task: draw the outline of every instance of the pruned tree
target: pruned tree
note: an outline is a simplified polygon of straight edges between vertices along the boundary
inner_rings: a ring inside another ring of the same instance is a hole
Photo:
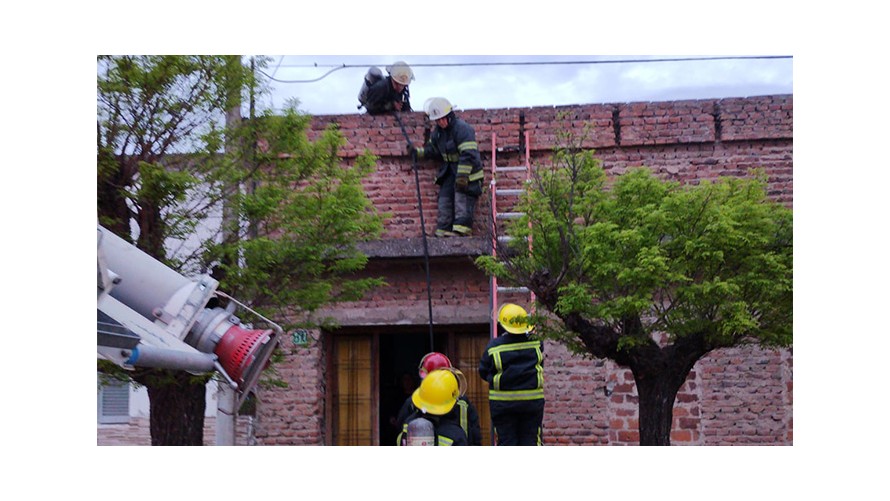
[[[592,151],[579,148],[585,135],[562,132],[550,167],[538,167],[516,210],[526,213],[507,228],[514,240],[496,255],[477,258],[479,267],[507,282],[527,286],[536,296],[537,311],[533,316],[537,334],[563,344],[576,353],[612,361],[632,371],[639,397],[640,445],[669,445],[675,396],[697,361],[715,349],[751,344],[781,348],[792,344],[792,210],[768,199],[764,175],[754,172],[749,178],[728,178],[685,185],[659,179],[643,166],[609,178]]]

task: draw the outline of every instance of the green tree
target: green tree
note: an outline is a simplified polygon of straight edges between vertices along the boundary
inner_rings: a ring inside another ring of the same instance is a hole
[[[591,151],[579,148],[583,135],[563,134],[550,168],[538,168],[517,209],[526,214],[507,229],[514,238],[495,258],[486,255],[477,259],[478,266],[510,283],[526,286],[536,294],[537,313],[531,316],[538,334],[564,344],[575,353],[611,360],[631,370],[639,396],[640,445],[670,445],[672,410],[677,393],[697,361],[712,350],[751,343],[773,347],[792,345],[792,210],[767,199],[765,178],[758,174],[750,178],[723,178],[690,186],[658,179],[646,168],[634,168],[610,180]]]
[[[251,171],[246,189],[235,193],[229,199],[239,217],[224,222],[224,233],[235,238],[206,242],[204,259],[220,272],[221,287],[240,297],[249,298],[250,305],[267,315],[287,319],[286,327],[314,327],[328,324],[329,319],[315,317],[315,312],[328,303],[358,300],[370,289],[384,283],[378,278],[348,278],[367,264],[367,256],[357,249],[356,242],[378,237],[383,229],[383,215],[378,214],[364,192],[362,181],[376,167],[376,158],[369,154],[360,155],[350,166],[342,166],[337,152],[346,143],[344,138],[333,125],[314,141],[307,139],[310,117],[297,112],[297,102],[291,102],[281,115],[266,114],[242,131],[261,140],[253,155],[257,168]]]
[[[370,279],[354,282],[343,277],[365,265],[364,257],[354,249],[354,241],[378,235],[383,225],[361,190],[361,180],[375,164],[374,156],[362,156],[350,166],[341,166],[336,153],[344,140],[334,128],[326,131],[315,143],[307,140],[308,119],[298,113],[294,101],[281,117],[268,112],[254,120],[240,120],[241,98],[260,91],[262,84],[237,56],[103,56],[98,59],[97,126],[98,222],[186,276],[209,272],[220,281],[220,288],[268,317],[293,319],[301,325],[313,325],[312,313],[327,302],[355,298],[380,281]],[[196,376],[180,371],[139,368],[129,374],[133,381],[148,388],[151,408],[150,423],[152,445],[202,445],[207,375]],[[112,371],[116,368],[100,363],[100,369]],[[258,137],[263,148],[257,153]]]

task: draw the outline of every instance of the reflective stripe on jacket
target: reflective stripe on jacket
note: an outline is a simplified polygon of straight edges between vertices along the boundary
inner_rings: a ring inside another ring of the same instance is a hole
[[[469,182],[484,181],[484,173],[474,129],[468,123],[454,116],[447,128],[435,127],[428,142],[421,148],[417,148],[418,157],[428,159],[442,158],[443,164],[437,172],[436,183],[440,185],[442,180],[449,171],[449,167],[453,166],[458,177],[467,177]]]
[[[490,341],[480,360],[479,371],[480,376],[489,383],[489,401],[523,401],[544,399],[543,343],[539,340],[533,339],[527,334],[505,334]]]
[[[458,422],[460,427],[467,437],[468,441],[472,444],[471,436],[469,413],[469,402],[462,396],[456,403],[455,409],[458,409]],[[402,445],[402,441],[407,437],[408,429],[407,419],[402,425],[400,433],[396,436],[396,445]],[[440,443],[439,445],[452,445],[453,440],[447,438],[448,444],[444,444]]]

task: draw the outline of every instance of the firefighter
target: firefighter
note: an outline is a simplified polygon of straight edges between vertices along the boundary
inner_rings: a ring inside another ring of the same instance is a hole
[[[410,103],[409,84],[415,79],[412,69],[404,61],[399,61],[385,68],[389,74],[369,87],[367,95],[366,109],[369,114],[376,115],[394,112],[408,112],[412,111]]]
[[[414,445],[461,446],[469,445],[467,435],[454,417],[452,412],[460,395],[458,380],[454,372],[447,369],[437,369],[427,375],[412,396],[412,401],[415,409],[406,420],[407,438],[405,443],[399,445]],[[414,430],[419,430],[422,432],[416,435]]]
[[[422,159],[441,158],[442,162],[437,172],[435,183],[439,185],[437,227],[435,233],[436,237],[467,236],[471,234],[475,209],[478,198],[481,194],[484,174],[473,127],[455,115],[451,104],[446,98],[436,97],[427,100],[423,106],[428,118],[436,124],[430,138],[423,146],[418,148],[409,143],[408,152]]]
[[[544,395],[543,343],[529,334],[532,328],[528,321],[526,310],[519,305],[508,303],[502,306],[498,312],[498,322],[505,333],[489,342],[480,360],[478,375],[489,384],[489,403],[491,419],[496,432],[498,445],[542,445],[542,425],[545,400]]]
[[[469,445],[477,446],[481,445],[481,429],[479,423],[478,413],[475,407],[465,395],[461,394],[451,412],[449,418],[457,421],[463,430],[467,434]],[[422,358],[418,368],[419,375],[422,381],[430,372],[440,369],[452,370],[458,378],[460,388],[460,379],[464,376],[455,369],[446,355],[438,352],[432,352],[427,354]],[[407,419],[416,409],[410,396],[402,406],[397,416],[397,424],[401,430],[397,438],[397,444],[401,444],[407,437]]]

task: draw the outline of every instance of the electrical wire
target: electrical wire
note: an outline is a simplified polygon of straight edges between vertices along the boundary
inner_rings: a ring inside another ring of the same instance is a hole
[[[319,81],[326,77],[332,73],[339,70],[352,67],[363,67],[359,65],[345,65],[336,67],[317,78],[308,80],[283,80],[277,79],[267,74],[261,70],[257,71],[262,74],[271,80],[280,83],[310,83]]]
[[[567,61],[531,61],[507,62],[503,61],[481,62],[446,63],[412,63],[411,67],[458,67],[491,66],[573,65],[596,64],[610,64],[682,62],[729,60],[776,59],[789,59],[793,56],[780,56],[724,56],[702,57],[687,57],[644,59],[589,60]],[[306,80],[285,80],[277,79],[261,70],[258,71],[271,80],[280,83],[311,83],[319,81],[336,71],[348,68],[366,68],[372,66],[387,66],[383,64],[328,64],[282,65],[280,60],[276,70],[281,67],[296,68],[333,68],[317,78]]]

